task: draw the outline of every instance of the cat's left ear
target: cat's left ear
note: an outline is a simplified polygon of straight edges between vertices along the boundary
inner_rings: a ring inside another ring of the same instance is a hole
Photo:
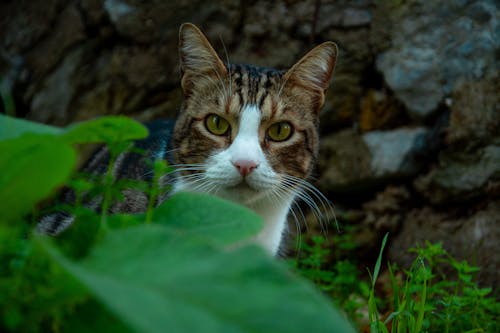
[[[203,33],[194,25],[190,23],[185,23],[180,27],[179,36],[179,46],[180,66],[182,78],[181,83],[182,88],[185,95],[189,95],[198,82],[203,81],[203,77],[213,77],[219,80],[227,75],[227,70],[223,63]]]
[[[326,42],[319,45],[310,51],[290,69],[284,74],[284,81],[286,86],[292,89],[295,87],[299,88],[299,91],[312,93],[319,98],[318,104],[318,108],[322,106],[324,102],[324,93],[328,86],[334,70],[338,52],[338,49],[336,44],[332,42]]]

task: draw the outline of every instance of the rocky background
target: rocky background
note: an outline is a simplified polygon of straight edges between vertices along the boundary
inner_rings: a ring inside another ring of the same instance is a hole
[[[244,62],[286,69],[317,43],[331,39],[339,45],[340,57],[322,116],[322,145],[316,184],[334,203],[341,224],[354,230],[359,256],[372,266],[384,232],[390,231],[389,259],[405,264],[411,259],[404,249],[427,240],[440,241],[452,254],[483,267],[479,277],[482,283],[496,288],[500,261],[500,132],[499,99],[500,15],[497,1],[441,1],[407,0],[301,1],[250,1],[76,0],[16,1],[0,2],[0,90],[3,102],[2,112],[40,122],[62,125],[107,114],[124,114],[142,121],[175,116],[181,102],[177,54],[177,34],[180,23],[190,21],[200,26],[223,57],[226,48],[231,62]]]

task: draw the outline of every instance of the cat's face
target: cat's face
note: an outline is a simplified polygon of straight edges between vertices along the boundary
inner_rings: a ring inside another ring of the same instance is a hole
[[[180,182],[184,188],[193,191],[208,192],[249,205],[261,199],[269,200],[293,194],[299,182],[310,175],[318,150],[318,114],[324,99],[324,93],[333,70],[337,49],[334,43],[324,43],[309,53],[287,72],[242,65],[225,66],[201,32],[194,25],[186,24],[180,30],[180,50],[184,104],[176,123],[173,140],[175,148],[174,157],[177,168],[181,174]]]

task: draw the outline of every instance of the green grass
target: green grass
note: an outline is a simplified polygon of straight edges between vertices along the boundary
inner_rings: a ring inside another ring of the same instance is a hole
[[[385,268],[383,262],[383,252],[388,240],[388,234],[384,237],[372,272],[363,273],[355,259],[345,259],[345,253],[339,254],[338,247],[345,242],[352,248],[352,239],[346,234],[341,236],[334,236],[333,244],[326,245],[325,237],[313,236],[302,247],[302,255],[292,260],[292,265],[304,276],[311,280],[326,294],[331,298],[333,303],[338,304],[360,331],[373,333],[380,332],[405,333],[428,332],[468,332],[499,332],[500,328],[497,322],[500,312],[499,302],[491,295],[492,288],[481,288],[475,281],[475,274],[480,270],[464,261],[459,261],[454,258],[438,243],[434,244],[428,243],[408,250],[416,256],[410,267],[405,269],[389,262]],[[380,275],[383,270],[386,277],[380,282]]]

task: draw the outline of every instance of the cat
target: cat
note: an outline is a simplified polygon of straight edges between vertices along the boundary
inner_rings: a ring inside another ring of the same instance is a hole
[[[118,157],[113,170],[115,178],[133,178],[151,181],[151,161],[155,159],[167,159],[176,172],[160,179],[162,187],[172,183],[172,194],[183,191],[208,193],[244,205],[262,217],[265,226],[255,239],[269,254],[277,255],[286,226],[287,217],[296,199],[303,199],[307,204],[318,207],[313,201],[327,202],[323,195],[305,180],[311,175],[318,154],[319,138],[318,131],[320,110],[324,104],[325,92],[333,73],[338,52],[336,43],[326,42],[314,48],[287,71],[237,64],[224,64],[202,32],[194,24],[186,23],[179,28],[179,44],[181,84],[184,101],[174,125],[166,120],[149,124],[150,137],[135,143],[145,154],[129,153]],[[139,212],[146,210],[148,197],[136,189],[124,193],[125,200],[112,207],[111,212]],[[57,234],[73,222],[70,214],[42,218],[38,229],[50,234]],[[106,148],[102,148],[89,161],[83,170],[92,173],[103,173],[109,160]],[[99,205],[98,200],[88,205],[96,209]],[[162,196],[159,203],[167,198]]]

